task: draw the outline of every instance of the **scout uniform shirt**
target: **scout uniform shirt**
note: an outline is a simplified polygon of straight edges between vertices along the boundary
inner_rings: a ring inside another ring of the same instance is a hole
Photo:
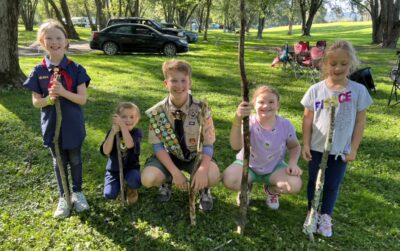
[[[175,113],[178,109],[171,103],[169,96],[146,111],[146,115],[150,118],[149,133],[149,144],[158,144],[162,143],[167,152],[184,161],[189,161],[195,158],[197,152],[197,148],[199,133],[199,115],[201,111],[201,102],[194,99],[189,95],[186,103],[179,109],[183,114],[181,115],[183,123],[184,133],[184,138],[187,148],[191,154],[185,157],[182,153],[181,145],[177,139],[177,137],[174,126]],[[204,137],[203,145],[212,145],[215,141],[215,131],[211,115],[211,111],[207,108],[205,119],[203,126],[203,139]]]
[[[81,145],[86,135],[83,112],[80,105],[74,103],[67,99],[59,97],[62,114],[62,121],[60,133],[61,149],[73,149]],[[90,78],[82,66],[70,60],[65,56],[58,65],[61,76],[61,82],[64,88],[70,92],[77,93],[78,85],[85,83],[87,88],[91,79]],[[43,59],[42,63],[36,66],[30,75],[23,84],[24,87],[45,97],[49,95],[48,89],[51,85],[51,80],[54,75],[50,66],[51,63],[47,56]],[[56,118],[56,113],[54,105],[42,107],[41,110],[41,124],[44,146],[49,147],[53,147],[53,140],[55,132]]]

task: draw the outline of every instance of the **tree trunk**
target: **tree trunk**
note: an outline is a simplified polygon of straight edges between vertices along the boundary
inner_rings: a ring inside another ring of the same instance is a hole
[[[45,10],[46,16],[47,17],[51,19],[53,18],[53,13],[49,7],[49,5],[48,0],[43,0]]]
[[[99,30],[102,30],[106,25],[106,19],[103,11],[104,3],[102,0],[95,0],[96,8],[96,21],[97,25],[99,28]]]
[[[263,15],[259,17],[258,26],[257,39],[261,40],[262,38],[262,36],[265,24],[265,15],[261,14]]]
[[[0,88],[16,87],[20,87],[26,78],[20,67],[19,63],[18,50],[18,26],[19,8],[20,0],[4,0],[0,2],[0,35],[1,33],[0,40],[0,56],[1,60],[0,67]]]
[[[301,10],[302,26],[302,36],[310,36],[311,28],[313,21],[315,15],[322,4],[323,0],[312,0],[308,1],[304,0],[299,0],[300,10]],[[308,18],[307,16],[308,13]]]
[[[208,26],[210,25],[208,25],[210,13],[212,2],[212,0],[207,0],[206,4],[207,6],[206,5],[207,9],[206,12],[205,29],[203,39],[203,41],[208,41]]]
[[[293,28],[294,12],[294,0],[291,0],[291,4],[289,9],[288,22],[289,22],[288,25],[288,31],[287,35],[292,35],[293,33]]]
[[[96,25],[94,24],[92,20],[90,11],[87,5],[87,1],[84,1],[84,6],[86,14],[87,18],[88,16],[89,26],[90,24],[91,31],[96,31],[97,29]]]
[[[64,15],[66,22],[66,27],[65,27],[69,38],[72,39],[80,39],[79,35],[76,31],[72,22],[71,17],[68,6],[66,0],[60,0],[61,9]]]
[[[21,16],[25,27],[25,31],[33,31],[34,19],[35,14],[38,1],[39,0],[23,0],[21,6]]]
[[[202,4],[200,10],[199,17],[198,32],[199,33],[203,32],[202,31],[204,19],[204,14],[205,4]]]
[[[392,1],[385,0],[381,0],[381,14],[382,28],[383,26],[382,33],[382,48],[396,48],[397,43],[400,33],[400,22],[399,18],[400,10],[400,0],[390,0]]]

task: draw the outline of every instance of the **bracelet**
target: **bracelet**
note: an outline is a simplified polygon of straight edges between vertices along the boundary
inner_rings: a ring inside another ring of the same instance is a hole
[[[47,105],[54,105],[54,103],[52,99],[51,101],[49,94],[46,98]]]

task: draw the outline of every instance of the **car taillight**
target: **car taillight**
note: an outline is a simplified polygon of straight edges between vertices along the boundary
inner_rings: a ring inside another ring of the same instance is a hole
[[[97,32],[93,32],[92,35],[92,39],[96,39],[94,38],[98,37],[98,33]]]

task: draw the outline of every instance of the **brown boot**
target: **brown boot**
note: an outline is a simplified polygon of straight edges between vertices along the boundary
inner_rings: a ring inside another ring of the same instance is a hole
[[[127,201],[128,205],[130,205],[135,204],[138,200],[138,193],[137,189],[134,189],[128,188],[127,193]]]

